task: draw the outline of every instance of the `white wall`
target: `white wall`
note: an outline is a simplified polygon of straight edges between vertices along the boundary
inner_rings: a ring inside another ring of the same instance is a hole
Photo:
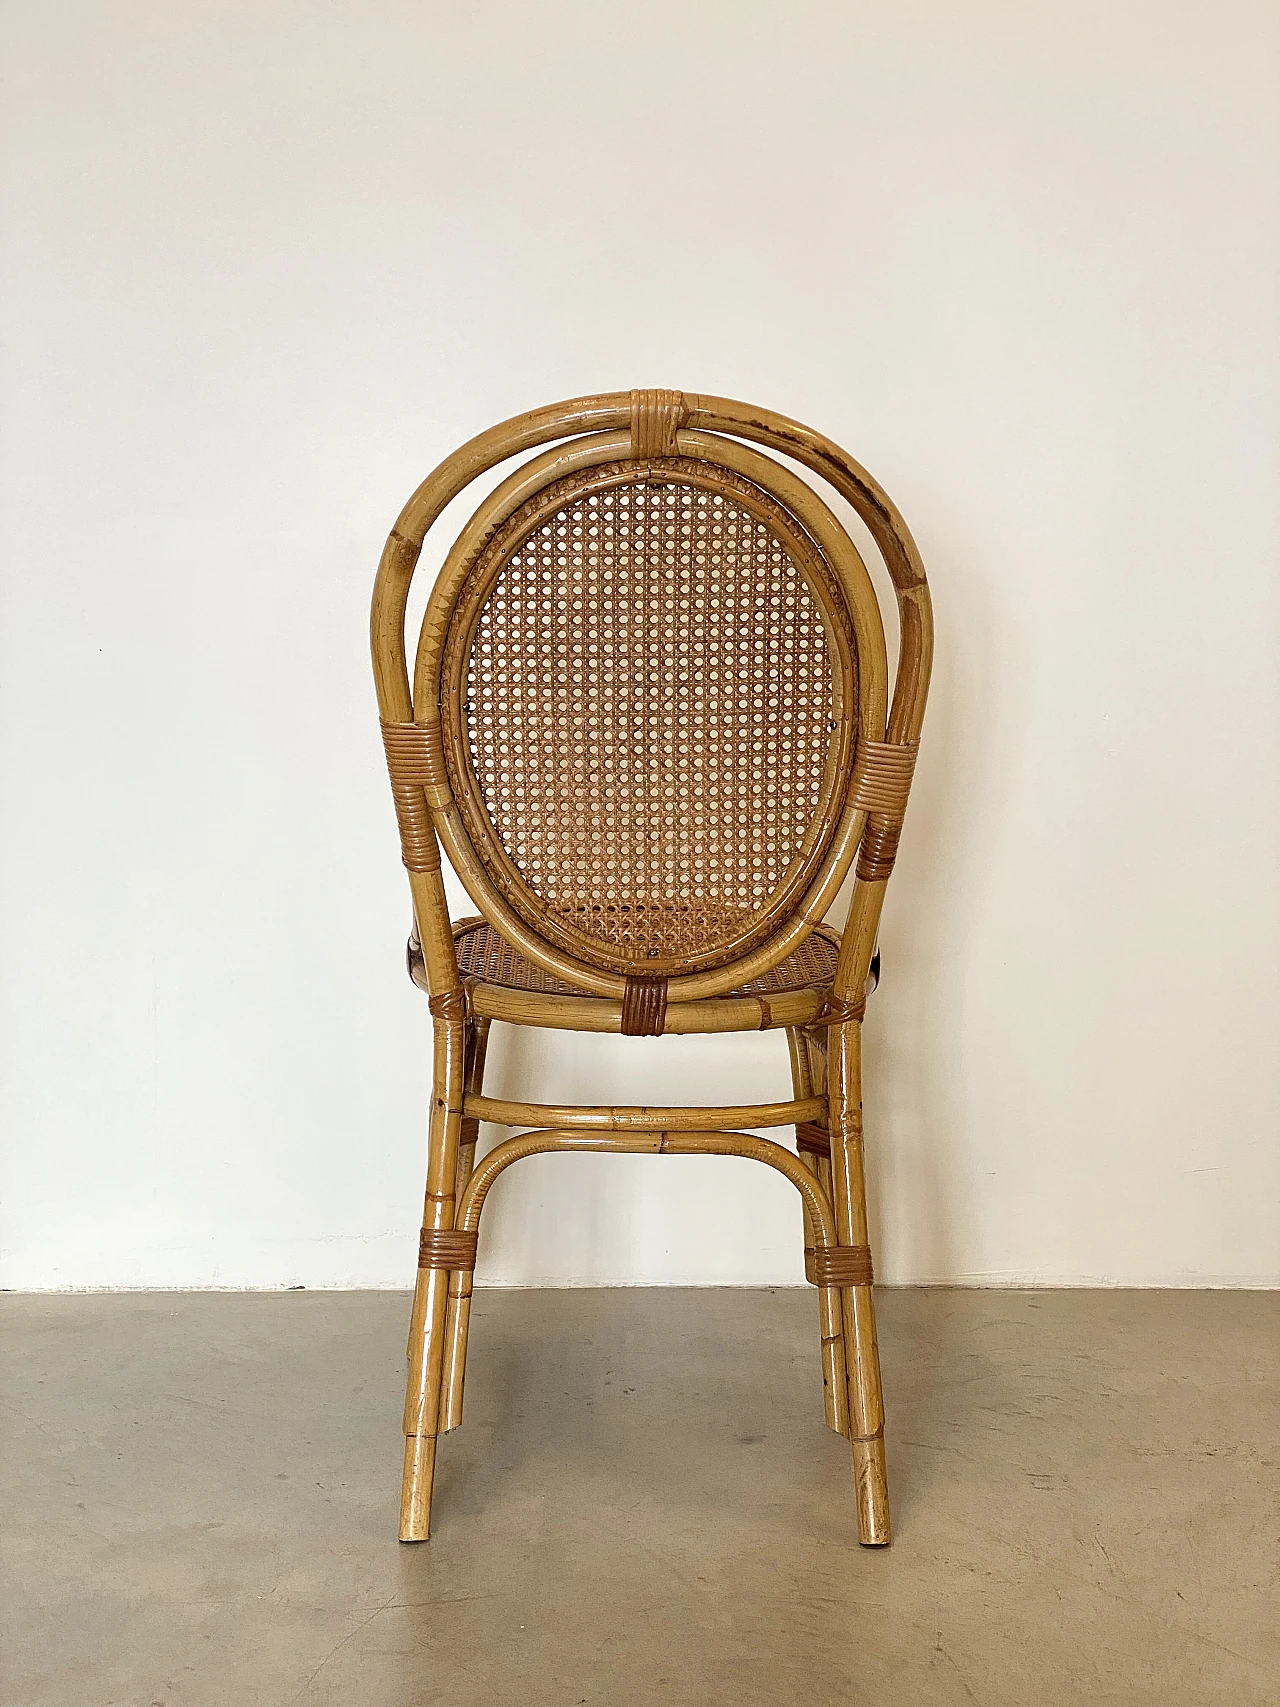
[[[409,490],[461,438],[521,408],[588,390],[657,384],[750,398],[810,421],[848,445],[899,500],[929,565],[939,611],[939,669],[910,820],[883,932],[887,976],[868,1025],[868,1128],[881,1274],[890,1281],[1280,1282],[1277,855],[1277,11],[1263,0],[1144,0],[1140,3],[480,5],[14,1],[6,22],[3,730],[3,1282],[11,1287],[408,1284],[423,1168],[427,1014],[400,965],[407,913],[365,653],[366,602],[381,542]],[[799,1213],[786,1184],[746,1163],[548,1157],[505,1176],[487,1222],[486,1273],[507,1281],[796,1281]],[[778,1039],[648,1042],[517,1035],[495,1047],[495,1087],[626,1100],[768,1095],[786,1078]]]

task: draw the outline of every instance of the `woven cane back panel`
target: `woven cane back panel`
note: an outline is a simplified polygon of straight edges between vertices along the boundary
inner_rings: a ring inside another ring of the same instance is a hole
[[[809,582],[824,587],[828,609],[841,606],[816,546],[766,493],[726,470],[683,458],[656,463],[607,465],[556,483],[510,518],[472,569],[472,600],[460,600],[446,650],[446,677],[461,703],[462,739],[447,744],[454,784],[478,852],[513,905],[535,928],[591,964],[660,974],[729,959],[768,934],[819,863],[841,800],[849,741],[823,617]],[[510,863],[493,858],[492,838]]]

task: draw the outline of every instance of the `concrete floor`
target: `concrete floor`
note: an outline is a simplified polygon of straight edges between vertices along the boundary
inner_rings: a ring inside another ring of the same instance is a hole
[[[886,1553],[855,1545],[847,1447],[823,1428],[809,1291],[639,1291],[478,1293],[465,1427],[442,1444],[433,1541],[412,1549],[396,1544],[405,1298],[387,1293],[0,1297],[3,1332],[3,1700],[7,1707],[521,1706],[955,1707],[1170,1707],[1280,1703],[1280,1294],[888,1291],[880,1295],[896,1542]]]

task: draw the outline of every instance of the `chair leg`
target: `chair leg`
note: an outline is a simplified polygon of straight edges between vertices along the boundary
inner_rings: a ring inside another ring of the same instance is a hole
[[[819,1287],[818,1291],[820,1351],[826,1424],[835,1432],[846,1436],[850,1433],[840,1291],[832,1287]],[[815,1077],[806,1039],[798,1028],[787,1028],[794,1092],[797,1099],[807,1098],[814,1094]],[[801,1148],[799,1155],[802,1164],[816,1176],[830,1195],[830,1163]],[[803,1210],[805,1247],[812,1247],[815,1239],[807,1206]]]
[[[471,1023],[464,1082],[466,1090],[477,1094],[482,1091],[488,1039],[491,1021],[486,1018],[477,1018]],[[461,1195],[473,1169],[479,1122],[469,1117],[461,1121],[459,1141],[459,1157],[456,1186],[457,1193]]]
[[[451,1273],[447,1308],[439,1428],[441,1434],[452,1431],[461,1424],[473,1276],[471,1271],[456,1270]],[[482,1018],[474,1021],[468,1049],[465,1077],[465,1090],[478,1094],[482,1089],[490,1021]],[[459,1156],[456,1185],[457,1194],[460,1199],[473,1170],[479,1121],[465,1116],[460,1123]]]
[[[833,1199],[839,1244],[861,1252],[866,1282],[841,1288],[845,1354],[848,1377],[853,1464],[860,1543],[869,1546],[888,1545],[891,1535],[884,1442],[884,1410],[872,1288],[865,1189],[861,1099],[861,1025],[857,1020],[830,1028],[828,1075]]]
[[[467,1024],[464,1048],[464,1085],[466,1090],[480,1092],[482,1085],[490,1022],[487,1018],[479,1018]],[[476,1119],[463,1118],[460,1122],[455,1190],[456,1197],[460,1197],[473,1170],[479,1123]],[[405,1357],[411,1357],[415,1332],[415,1322],[411,1319]],[[446,1432],[448,1426],[457,1426],[441,1424],[441,1432]]]
[[[433,1086],[422,1244],[409,1335],[409,1365],[403,1426],[406,1437],[399,1537],[403,1541],[424,1541],[429,1535],[440,1399],[449,1270],[434,1264],[429,1235],[453,1228],[466,1026],[461,1020],[435,1019]]]

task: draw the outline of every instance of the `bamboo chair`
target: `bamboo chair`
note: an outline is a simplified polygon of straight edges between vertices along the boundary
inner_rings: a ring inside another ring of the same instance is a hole
[[[806,1275],[818,1291],[826,1422],[851,1440],[859,1540],[869,1546],[890,1541],[881,1391],[864,1186],[860,1083],[862,1022],[880,913],[905,811],[925,703],[932,647],[931,609],[921,559],[896,509],[869,475],[834,443],[793,420],[737,402],[670,391],[631,391],[552,404],[491,428],[448,457],[409,499],[385,545],[372,602],[372,653],[387,761],[415,914],[409,965],[434,1017],[434,1070],[425,1203],[409,1342],[400,1538],[428,1538],[437,1437],[460,1423],[477,1232],[488,1191],[517,1159],[548,1151],[739,1155],[760,1160],[788,1178],[802,1196]],[[772,1104],[728,1107],[562,1107],[487,1098],[481,1088],[491,1021],[637,1036],[785,1028],[790,1046],[792,1097]],[[428,527],[469,483],[506,459],[555,443],[519,466],[484,499],[453,545],[427,602],[410,687],[404,633],[409,588]],[[822,477],[863,518],[896,587],[901,644],[891,708],[883,620],[863,559],[829,507],[803,478],[743,440],[782,454]],[[480,914],[451,923],[441,876],[441,846]],[[856,880],[843,936],[821,923],[856,860]],[[523,1130],[474,1160],[481,1120]],[[796,1151],[744,1129],[795,1127]]]

